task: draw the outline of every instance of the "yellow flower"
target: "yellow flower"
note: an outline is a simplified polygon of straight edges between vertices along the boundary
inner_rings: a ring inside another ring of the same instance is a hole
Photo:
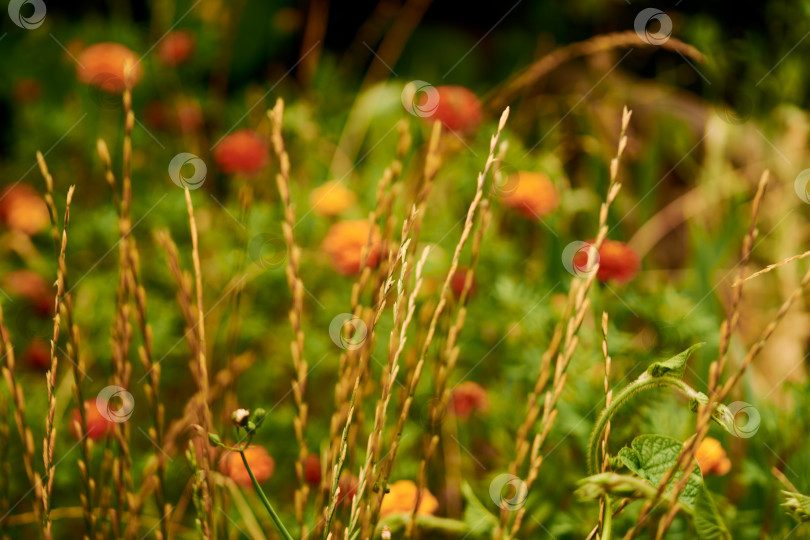
[[[323,217],[333,217],[339,215],[352,206],[356,202],[356,197],[354,193],[343,186],[341,182],[337,181],[329,181],[315,189],[310,194],[309,199],[313,212],[317,215]]]
[[[383,498],[380,510],[380,516],[385,517],[392,514],[401,513],[412,513],[416,503],[418,489],[415,483],[409,480],[401,480],[393,483],[389,487],[389,491]],[[438,500],[426,489],[422,491],[417,513],[425,515],[433,514],[438,508]]]
[[[725,475],[731,470],[731,462],[728,458],[725,451],[718,440],[710,437],[706,437],[699,446],[695,456],[703,474]]]

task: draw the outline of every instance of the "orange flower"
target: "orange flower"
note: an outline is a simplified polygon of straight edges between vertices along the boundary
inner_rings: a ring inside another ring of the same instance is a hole
[[[640,266],[640,260],[638,255],[632,247],[622,242],[605,239],[598,253],[599,257],[599,268],[597,274],[598,279],[603,282],[610,280],[620,283],[625,283],[633,279],[639,270]],[[588,266],[587,253],[581,250],[574,256],[574,264],[582,268]],[[593,240],[586,242],[592,244]]]
[[[110,93],[121,93],[125,88],[125,69],[128,63],[131,67],[130,79],[133,86],[140,80],[142,72],[138,57],[134,52],[122,45],[112,42],[103,42],[88,47],[79,55],[77,71],[79,80],[84,83],[92,85]]]
[[[260,170],[267,164],[269,157],[268,143],[254,131],[247,129],[236,131],[226,136],[219,142],[214,150],[214,157],[220,168],[226,173],[254,174]]]
[[[409,480],[401,480],[389,485],[389,492],[384,495],[380,509],[380,516],[384,518],[389,515],[399,513],[412,513],[416,505],[418,489],[415,483]],[[425,488],[421,493],[417,514],[428,515],[433,514],[438,508],[438,500],[428,491]]]
[[[506,206],[513,209],[528,219],[538,220],[555,210],[559,202],[559,193],[549,177],[541,173],[522,171],[508,177],[501,189],[500,198],[502,203]]]
[[[47,228],[50,223],[50,217],[48,209],[43,199],[35,189],[26,184],[15,184],[4,190],[0,196],[0,219],[9,227],[31,236]]]
[[[467,419],[473,411],[478,412],[486,412],[489,408],[489,403],[486,391],[482,386],[474,382],[468,381],[461,383],[453,390],[450,403],[451,409],[457,417]]]
[[[195,46],[195,41],[194,34],[187,30],[179,30],[168,33],[159,44],[158,51],[160,60],[166,65],[172,66],[184,63],[191,57]]]
[[[23,353],[23,358],[30,366],[40,369],[49,369],[51,364],[50,349],[49,345],[43,340],[35,337],[27,346]]]
[[[250,446],[244,452],[248,463],[252,472],[258,483],[263,483],[274,475],[275,462],[264,447],[258,446]],[[252,486],[252,481],[239,452],[229,452],[225,454],[220,462],[220,472],[228,476],[239,485],[247,487]]]
[[[115,423],[104,417],[98,409],[96,399],[89,399],[85,401],[85,407],[86,433],[88,438],[95,440],[101,439],[104,437],[113,433]],[[70,428],[76,438],[81,440],[81,435],[80,431],[81,421],[80,412],[77,407],[72,411]]]
[[[368,220],[362,220],[343,221],[333,224],[323,242],[322,248],[327,254],[336,270],[342,274],[347,275],[358,273],[361,269],[363,251],[367,251],[366,266],[373,267],[378,263],[381,240],[377,226],[370,230]]]
[[[720,476],[728,473],[731,468],[731,462],[728,458],[724,449],[719,441],[710,437],[706,437],[701,443],[695,455],[701,470],[704,475],[712,474]]]
[[[314,213],[322,217],[334,217],[342,213],[356,202],[356,197],[354,193],[348,189],[344,187],[340,181],[328,181],[310,192],[309,201]]]
[[[439,120],[445,129],[464,135],[474,132],[482,121],[482,109],[480,101],[472,91],[463,86],[449,85],[443,85],[429,90],[421,94],[419,101],[419,107],[432,106],[431,100],[438,99],[432,111],[421,110],[426,114],[424,118],[432,124],[434,120]],[[433,91],[437,92],[437,95],[430,96]]]
[[[26,78],[19,81],[14,85],[13,94],[15,101],[22,103],[29,103],[37,100],[40,96],[42,92],[42,87],[38,80],[31,78]]]

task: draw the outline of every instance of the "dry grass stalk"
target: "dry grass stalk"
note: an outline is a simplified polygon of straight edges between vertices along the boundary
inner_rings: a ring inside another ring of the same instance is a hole
[[[798,254],[787,258],[777,263],[769,265],[763,269],[752,274],[744,279],[735,281],[734,286],[744,283],[755,278],[787,264],[793,261],[803,259],[810,256],[810,251],[805,251],[804,253]]]
[[[118,197],[111,159],[106,143],[100,138],[97,142],[98,154],[105,167],[105,179],[111,188],[114,201],[119,214],[121,238],[120,245],[120,277],[118,300],[123,301],[125,293],[135,307],[134,314],[144,343],[138,347],[138,354],[148,379],[144,387],[145,392],[152,414],[152,425],[149,429],[148,435],[159,448],[161,444],[163,428],[164,407],[159,398],[160,365],[154,363],[152,358],[153,346],[152,328],[147,319],[146,291],[140,282],[139,271],[139,253],[135,239],[131,236],[130,219],[123,214],[124,205],[117,202],[126,199]],[[165,464],[159,466],[156,474],[144,481],[157,483],[155,493],[157,507],[161,518],[165,517],[171,509],[166,506],[164,498]],[[138,520],[144,501],[132,492],[128,497],[130,516],[136,516],[128,520],[126,536],[131,537],[137,533]],[[119,318],[125,322],[125,328],[129,326],[129,308],[125,311],[119,306]],[[160,530],[155,535],[164,538],[168,535],[168,524],[160,520]],[[129,335],[125,336],[120,328],[116,328],[114,336],[131,338],[131,330],[125,330]],[[117,353],[114,346],[113,356],[116,361]],[[134,121],[134,116],[127,115],[128,120]],[[130,166],[126,162],[125,171]],[[119,290],[123,287],[126,292]],[[131,368],[127,378],[131,375]]]
[[[81,454],[77,462],[82,480],[83,491],[80,495],[83,509],[86,533],[84,538],[94,538],[97,518],[93,510],[96,484],[89,471],[92,455],[92,442],[87,436],[87,429],[85,403],[82,387],[85,375],[84,364],[79,353],[79,332],[73,316],[73,298],[69,291],[65,258],[60,255],[58,259],[58,277],[64,292],[58,306],[60,320],[65,323],[67,334],[66,350],[68,359],[72,363],[73,386],[73,396],[78,408],[80,421],[71,426],[79,439]],[[40,171],[46,183],[45,201],[51,215],[52,223],[58,223],[58,213],[55,205],[53,180],[41,151],[36,153]],[[59,243],[59,234],[55,227],[51,229],[55,240]],[[68,192],[72,199],[72,189]]]
[[[495,153],[499,139],[509,115],[508,106],[501,115],[496,133],[491,137],[488,156],[483,171],[479,172],[476,193],[468,209],[462,234],[455,248],[451,264],[441,289],[438,302],[433,312],[424,341],[420,349],[419,357],[407,385],[407,396],[402,405],[397,423],[397,427],[388,452],[377,476],[376,483],[381,487],[372,507],[370,525],[374,526],[379,516],[380,508],[385,491],[381,486],[386,486],[389,480],[412,402],[420,379],[427,353],[435,333],[438,321],[448,301],[451,280],[458,267],[461,253],[472,231],[477,210],[483,197],[484,182],[495,159]],[[426,161],[426,173],[431,173],[431,180],[435,174],[440,163],[438,156],[429,149]],[[439,130],[434,122],[434,134],[431,139],[432,144]],[[418,232],[418,222],[414,223],[414,243]],[[370,533],[366,529],[363,534]]]
[[[597,276],[598,264],[583,281],[575,279],[569,292],[567,307],[542,358],[540,371],[533,392],[529,395],[527,415],[518,432],[516,443],[516,457],[509,467],[510,474],[516,475],[528,455],[529,459],[529,470],[524,482],[527,494],[538,475],[544,456],[539,452],[557,418],[556,405],[567,380],[567,368],[578,343],[578,332],[590,304],[587,295]],[[627,131],[632,112],[624,107],[617,153],[610,163],[608,188],[605,200],[600,207],[598,233],[591,247],[597,252],[605,239],[608,231],[607,221],[609,209],[623,186],[618,180],[619,164],[627,144]],[[507,539],[512,538],[519,532],[526,510],[525,506],[518,509],[510,530],[509,525],[510,511],[503,507],[500,514],[501,522],[495,536],[499,540],[505,535]],[[539,395],[545,391],[539,429],[529,447],[527,436],[540,413]],[[551,358],[556,355],[553,378],[551,372]],[[550,381],[552,385],[550,392],[545,390]]]
[[[403,225],[402,240],[398,257],[401,264],[400,276],[397,282],[397,296],[393,308],[394,325],[389,336],[388,353],[388,362],[381,376],[381,395],[377,402],[375,409],[374,425],[368,438],[365,461],[358,475],[358,484],[357,493],[352,503],[350,523],[347,529],[351,537],[360,522],[362,512],[369,516],[369,503],[365,500],[369,479],[374,478],[377,472],[374,467],[375,461],[380,454],[387,413],[399,369],[399,360],[404,349],[407,338],[407,331],[413,317],[417,296],[422,284],[422,273],[429,251],[429,246],[424,249],[420,258],[416,264],[414,288],[406,298],[405,277],[409,272],[408,256],[410,241],[407,237],[413,219],[413,212]]]
[[[209,402],[209,383],[206,353],[206,344],[203,297],[203,289],[199,248],[198,231],[190,191],[187,186],[184,190],[192,244],[192,259],[196,289],[196,300],[197,322],[195,326],[198,344],[197,353],[197,366],[199,374],[199,396],[197,400],[199,422],[206,432],[211,432],[212,424]],[[203,477],[201,484],[201,494],[205,512],[205,516],[200,517],[203,535],[208,539],[216,536],[216,521],[213,506],[213,491],[214,485],[211,472],[212,458],[210,443],[206,436],[198,437],[202,449]]]
[[[288,252],[286,276],[292,299],[289,316],[294,335],[290,348],[296,377],[292,384],[292,390],[298,413],[294,421],[294,428],[299,447],[299,458],[295,465],[296,475],[299,481],[295,494],[295,505],[296,517],[300,527],[302,539],[308,535],[303,516],[309,493],[309,488],[304,478],[304,463],[308,454],[308,450],[305,433],[307,423],[308,405],[305,398],[308,369],[308,363],[304,354],[305,335],[302,325],[304,285],[300,273],[300,265],[301,249],[296,245],[294,229],[296,223],[295,208],[291,201],[290,186],[290,161],[282,136],[284,102],[280,97],[272,110],[267,112],[272,124],[271,142],[279,162],[279,171],[276,177],[276,183],[284,209],[283,233]]]
[[[55,472],[54,456],[56,432],[54,425],[54,418],[56,406],[56,397],[55,392],[58,361],[56,350],[61,327],[60,309],[65,292],[65,277],[63,273],[67,243],[67,227],[69,220],[69,212],[75,186],[71,186],[68,191],[59,253],[58,257],[54,319],[53,329],[50,352],[50,367],[46,375],[48,398],[49,405],[46,420],[46,431],[43,443],[43,462],[46,482],[42,496],[43,516],[43,537],[48,540],[52,537],[52,524],[50,518],[50,503],[53,487],[53,480]],[[58,222],[52,221],[52,231],[55,237],[59,237]],[[48,174],[46,167],[42,174]]]
[[[447,381],[457,362],[460,352],[457,341],[466,320],[466,303],[473,283],[475,269],[480,253],[480,246],[489,223],[491,215],[489,198],[482,198],[484,190],[483,182],[493,164],[503,159],[507,146],[505,140],[500,147],[498,157],[494,157],[494,146],[490,150],[494,159],[488,161],[483,174],[480,178],[474,202],[480,199],[480,225],[473,238],[471,249],[471,261],[465,273],[465,280],[457,305],[456,317],[449,329],[445,340],[444,347],[440,350],[434,378],[434,397],[428,412],[431,426],[439,425],[441,415],[445,415],[452,390],[447,387]],[[426,487],[427,466],[438,445],[440,438],[440,432],[429,438],[425,446],[419,470],[417,496],[410,523],[416,523],[417,510]],[[457,270],[460,257],[461,241],[456,250],[451,267],[446,275],[443,289],[449,286]],[[462,238],[471,230],[473,223],[469,212]],[[408,526],[408,534],[415,535],[416,527]]]
[[[602,344],[602,350],[605,367],[604,383],[605,401],[605,408],[609,408],[612,402],[612,391],[610,388],[610,382],[611,358],[608,351],[608,316],[607,312],[603,312],[601,326],[603,339]],[[604,436],[602,442],[602,453],[603,459],[601,472],[607,472],[609,465],[608,440],[611,426],[609,421],[605,428]],[[600,501],[599,530],[603,525],[605,517],[605,511],[611,510],[606,507],[606,499],[602,498]]]
[[[39,476],[34,467],[34,439],[31,431],[26,422],[25,415],[25,400],[22,387],[16,380],[15,373],[16,364],[14,351],[9,332],[5,324],[2,306],[0,306],[0,338],[2,338],[3,356],[6,360],[6,364],[0,368],[9,390],[14,407],[14,418],[18,434],[23,445],[23,463],[27,478],[36,494],[37,498],[33,505],[33,511],[38,522],[42,519],[41,500],[42,491],[39,482]]]
[[[337,382],[335,388],[335,410],[330,421],[330,441],[326,472],[323,476],[320,493],[326,493],[335,497],[332,477],[342,444],[340,426],[350,424],[348,410],[353,403],[359,414],[363,394],[353,392],[354,385],[367,373],[368,364],[376,339],[374,330],[386,304],[386,297],[393,283],[392,278],[395,268],[393,256],[396,250],[391,249],[393,229],[389,229],[393,216],[392,208],[395,194],[390,188],[403,172],[401,160],[411,146],[407,122],[400,122],[398,126],[400,135],[397,151],[397,158],[386,168],[377,184],[375,209],[369,214],[370,235],[361,255],[361,273],[352,287],[349,312],[366,325],[366,339],[359,348],[348,348],[340,356]],[[366,263],[372,240],[371,231],[381,216],[388,216],[380,250],[389,254],[374,272]],[[377,276],[375,306],[371,315],[367,315],[367,308],[361,304],[361,296],[368,287],[375,272]],[[350,451],[356,447],[357,428],[348,432]],[[318,496],[315,507],[323,507],[322,494]],[[324,518],[316,525],[316,533],[325,522]],[[407,230],[403,228],[403,238],[407,237]],[[406,218],[406,224],[413,221]]]

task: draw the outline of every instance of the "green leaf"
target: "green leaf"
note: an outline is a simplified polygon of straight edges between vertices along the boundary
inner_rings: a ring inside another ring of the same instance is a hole
[[[695,349],[702,347],[705,343],[697,343],[675,356],[667,360],[651,364],[647,369],[647,373],[654,377],[669,376],[678,378],[682,378],[686,365],[687,360]]]
[[[607,472],[590,476],[578,481],[579,488],[575,492],[582,500],[595,500],[609,494],[618,498],[630,498],[635,499],[639,498],[650,499],[654,498],[656,490],[650,483],[637,476]]]
[[[683,446],[681,442],[669,437],[658,435],[641,435],[633,440],[630,448],[624,447],[619,451],[618,456],[626,467],[642,478],[657,486],[669,469],[673,467]],[[693,509],[697,494],[703,483],[699,468],[695,467],[685,488],[679,497],[679,501]],[[672,484],[680,479],[683,473],[679,471],[674,476],[667,488],[667,492],[671,490]]]
[[[463,518],[464,523],[469,527],[470,534],[476,536],[491,536],[491,534],[499,524],[499,519],[487,510],[485,506],[481,503],[475,495],[471,487],[467,482],[463,482],[461,486],[461,492],[466,503]]]
[[[701,540],[730,540],[731,536],[725,525],[707,488],[703,483],[697,493],[695,505],[694,522],[697,535]]]

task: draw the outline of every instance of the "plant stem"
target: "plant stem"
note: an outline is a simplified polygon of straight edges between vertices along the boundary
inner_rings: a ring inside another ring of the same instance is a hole
[[[679,390],[690,399],[698,399],[702,395],[680,379],[668,376],[653,377],[646,372],[635,381],[629,384],[614,397],[611,405],[604,410],[598,419],[590,438],[588,450],[588,464],[589,474],[595,474],[598,470],[598,448],[602,435],[607,424],[620,408],[635,395],[643,391],[658,387],[669,386]]]
[[[248,472],[254,487],[261,500],[269,513],[281,535],[287,540],[293,540],[293,538],[286,528],[264,493],[251,470],[248,463],[243,450],[239,450],[243,462]]]

